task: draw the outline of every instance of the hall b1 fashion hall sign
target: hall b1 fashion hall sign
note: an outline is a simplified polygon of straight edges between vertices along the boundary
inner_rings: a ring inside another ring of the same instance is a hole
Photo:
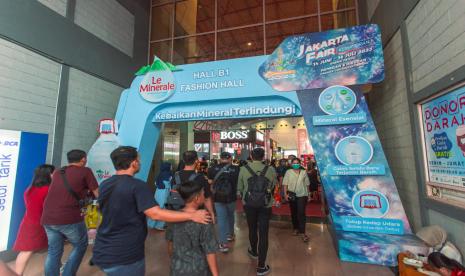
[[[271,55],[175,66],[155,58],[154,63],[144,67],[137,73],[130,87],[122,93],[115,118],[119,123],[119,138],[122,144],[138,147],[141,159],[141,171],[136,175],[143,180],[147,178],[157,142],[162,133],[162,123],[180,121],[304,116],[310,139],[320,171],[330,213],[331,226],[335,231],[339,255],[342,260],[389,265],[395,265],[397,252],[407,249],[423,254],[423,244],[411,234],[412,232],[363,94],[358,84],[381,82],[384,77],[384,64],[379,27],[375,25],[365,25],[319,33],[305,34],[286,38]],[[243,135],[239,133],[231,133],[226,135]]]

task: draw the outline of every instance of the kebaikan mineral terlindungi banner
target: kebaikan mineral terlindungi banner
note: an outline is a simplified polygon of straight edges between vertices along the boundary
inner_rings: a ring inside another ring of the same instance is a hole
[[[452,188],[465,188],[465,86],[459,89],[448,93],[431,101],[422,104],[421,109],[423,121],[423,127],[425,147],[428,168],[429,180],[431,182],[448,185]]]

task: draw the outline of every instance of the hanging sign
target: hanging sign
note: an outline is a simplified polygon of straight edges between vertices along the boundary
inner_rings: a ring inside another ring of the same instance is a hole
[[[380,28],[374,24],[369,24],[347,28],[287,37],[259,68],[259,75],[277,91],[289,91],[320,88],[324,88],[334,85],[349,85],[381,82],[384,78],[384,62]]]

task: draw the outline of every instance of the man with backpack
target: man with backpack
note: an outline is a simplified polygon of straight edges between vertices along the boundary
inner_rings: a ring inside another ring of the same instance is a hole
[[[273,201],[272,193],[277,180],[276,173],[273,167],[266,166],[262,163],[265,153],[263,148],[256,148],[251,152],[252,161],[241,167],[238,180],[238,192],[242,197],[248,225],[249,229],[249,237],[250,247],[247,254],[254,259],[258,258],[257,275],[267,275],[270,271],[270,266],[266,264],[266,259],[268,248],[268,240],[269,222],[271,217]]]
[[[192,150],[190,150],[183,153],[183,159],[184,167],[181,171],[176,172],[172,180],[173,181],[172,186],[173,188],[169,196],[166,204],[168,209],[175,210],[181,210],[184,206],[184,202],[179,194],[176,190],[184,183],[189,181],[201,183],[204,188],[205,198],[205,207],[210,214],[213,222],[215,222],[215,218],[213,209],[212,196],[210,185],[207,179],[204,174],[198,173],[195,170],[197,163],[199,162],[197,152]]]
[[[232,157],[230,153],[226,152],[222,152],[220,156],[220,163],[212,167],[208,171],[208,179],[213,188],[214,192],[213,196],[219,227],[219,241],[220,243],[219,248],[220,252],[226,253],[229,252],[228,242],[233,241],[235,237],[234,232],[234,227],[235,221],[234,217],[237,195],[237,183],[239,172],[239,168],[232,165]]]

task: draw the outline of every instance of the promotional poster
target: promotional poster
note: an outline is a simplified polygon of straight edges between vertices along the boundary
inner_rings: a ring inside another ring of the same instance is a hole
[[[45,163],[47,150],[48,138],[48,134],[31,133],[12,130],[6,130],[0,129],[0,252],[11,248],[16,238],[19,227],[25,211],[24,194],[25,190],[30,186],[33,176],[35,167]]]
[[[380,30],[376,24],[370,24],[341,29],[337,29],[324,32],[303,34],[287,37],[259,68],[259,74],[265,80],[277,91],[287,91],[322,88],[334,85],[349,85],[381,82],[384,78],[384,61]]]
[[[421,110],[423,122],[424,144],[427,160],[427,164],[429,180],[431,182],[449,185],[453,187],[465,189],[465,87],[460,88],[434,99],[421,105]]]
[[[319,106],[302,105],[302,111],[307,127],[317,163],[320,169],[320,173],[331,215],[336,229],[347,231],[392,234],[400,235],[411,233],[410,226],[404,210],[372,119],[362,92],[355,86],[347,87],[338,85],[324,89],[298,92],[300,102],[320,102]],[[344,124],[328,122],[324,124],[315,124],[313,119],[337,115],[340,121],[346,121]],[[352,114],[359,114],[364,116],[364,121],[350,121]],[[342,99],[338,98],[334,95],[343,95]],[[336,112],[328,112],[329,109]]]

